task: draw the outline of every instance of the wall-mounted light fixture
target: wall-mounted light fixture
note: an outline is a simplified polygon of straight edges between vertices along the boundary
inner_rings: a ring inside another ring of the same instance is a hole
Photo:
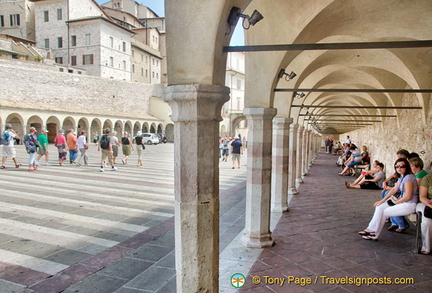
[[[252,26],[254,25],[258,22],[264,18],[262,14],[256,10],[254,10],[251,16],[244,14],[242,14],[240,8],[236,7],[232,7],[232,8],[228,17],[227,21],[230,27],[229,32],[225,33],[228,34],[231,32],[231,27],[236,26],[237,23],[240,17],[244,19],[242,25],[244,29],[248,30],[252,24]],[[246,24],[246,20],[247,22],[247,27]]]
[[[294,92],[293,95],[294,99],[295,98],[301,99],[305,97],[305,94],[303,93]]]
[[[289,81],[296,77],[297,75],[296,73],[292,71],[292,72],[288,74],[289,73],[286,73],[284,69],[281,69],[278,75],[278,77],[279,79],[285,76],[285,80],[288,81]]]

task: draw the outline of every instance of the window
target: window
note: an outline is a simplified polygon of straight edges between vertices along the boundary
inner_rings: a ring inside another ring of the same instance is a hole
[[[71,46],[76,46],[77,43],[76,40],[77,42],[76,35],[73,35],[72,37],[71,35]]]
[[[135,65],[133,63],[132,68],[132,72],[135,73]]]
[[[159,66],[159,60],[156,60],[156,65]]]
[[[110,45],[112,49],[114,46],[114,41],[113,37],[110,37]]]
[[[76,66],[77,64],[77,56],[71,56],[71,64],[72,66]]]
[[[5,26],[4,21],[4,16],[2,15],[0,15],[0,27],[4,27]]]
[[[85,37],[87,47],[89,44],[90,46],[91,41],[90,43],[91,39],[90,40],[91,35],[90,34],[86,34]]]
[[[63,64],[63,57],[56,57],[55,60],[55,62],[59,64]]]
[[[44,11],[44,22],[49,22],[49,11]]]
[[[156,79],[159,79],[159,75],[160,74],[156,73]]]
[[[60,8],[61,9],[57,9],[57,20],[62,20],[62,9]]]
[[[19,26],[20,24],[20,15],[18,14],[11,14],[10,17],[10,25],[13,26]]]
[[[141,68],[141,76],[143,76],[143,68]]]
[[[123,52],[126,52],[126,42],[123,42]]]
[[[237,79],[237,89],[241,89],[242,84],[242,80],[241,79]]]
[[[146,68],[146,74],[145,76],[147,79],[148,75],[148,70]]]
[[[152,72],[152,78],[156,77],[155,76],[155,74],[153,70]]]
[[[134,50],[131,51],[132,57],[134,57]]]
[[[114,61],[113,57],[110,57],[110,66],[113,67],[114,65]]]
[[[152,60],[152,65],[155,65],[155,61],[154,63],[155,59],[153,57]]]
[[[93,64],[93,54],[86,54],[88,55],[83,55],[83,65],[88,65]]]
[[[126,62],[127,61],[123,60],[123,69],[126,70]]]
[[[240,103],[241,99],[239,96],[237,99],[237,110],[238,110],[242,109],[240,107]]]
[[[57,38],[58,42],[58,48],[62,48],[63,46],[63,44],[62,37],[59,37]]]
[[[50,48],[49,43],[49,39],[44,39],[44,42],[45,48]]]

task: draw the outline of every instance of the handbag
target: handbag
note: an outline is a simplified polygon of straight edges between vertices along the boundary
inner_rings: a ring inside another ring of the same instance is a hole
[[[90,147],[87,145],[88,144],[84,145],[84,149],[88,149]]]
[[[392,206],[397,205],[393,202],[396,201],[398,199],[395,195],[392,195],[390,199],[387,200],[387,202],[389,206]]]
[[[428,207],[430,206],[425,206],[424,212],[423,215],[428,218],[432,218],[432,208]]]

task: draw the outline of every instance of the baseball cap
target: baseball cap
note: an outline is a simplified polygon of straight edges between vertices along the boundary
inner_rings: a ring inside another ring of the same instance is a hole
[[[46,129],[44,128],[40,131],[43,132],[50,132]]]

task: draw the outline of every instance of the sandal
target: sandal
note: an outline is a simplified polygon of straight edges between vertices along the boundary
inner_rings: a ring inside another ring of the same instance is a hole
[[[7,168],[5,166],[1,166],[0,168],[3,169]]]
[[[376,234],[372,234],[369,236],[362,236],[362,239],[367,240],[371,240],[376,241],[378,240],[376,236],[374,235]]]
[[[15,165],[16,168],[18,168],[23,165],[20,164]]]
[[[396,225],[391,225],[388,229],[388,231],[394,231],[398,229],[398,226]]]
[[[365,236],[376,235],[374,233],[376,232],[368,232],[363,230],[363,231],[358,232],[358,234],[363,235],[361,236]]]
[[[404,231],[408,229],[409,228],[399,228],[394,231],[398,233],[403,233]]]
[[[420,252],[425,255],[429,255],[429,252],[423,251]]]

